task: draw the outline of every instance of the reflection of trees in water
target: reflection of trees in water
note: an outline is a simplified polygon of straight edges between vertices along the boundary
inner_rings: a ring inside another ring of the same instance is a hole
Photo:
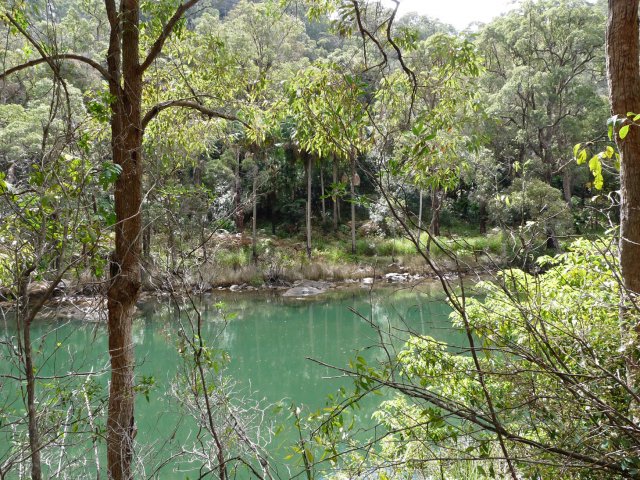
[[[318,408],[323,406],[326,396],[349,382],[345,379],[335,380],[336,371],[304,359],[311,357],[332,365],[343,366],[361,350],[377,343],[378,339],[368,322],[351,312],[352,308],[374,324],[400,332],[410,329],[422,332],[448,326],[448,307],[429,291],[420,295],[414,290],[383,289],[370,292],[358,288],[300,301],[267,294],[205,295],[195,303],[203,317],[203,335],[211,347],[228,351],[232,360],[224,374],[238,380],[239,390],[273,402],[285,396],[296,403]],[[153,458],[159,459],[174,447],[164,441],[181,420],[174,402],[167,394],[182,362],[177,350],[180,344],[180,324],[189,327],[188,317],[194,315],[193,308],[185,301],[154,300],[138,304],[138,315],[133,328],[137,359],[136,372],[138,382],[145,376],[153,376],[156,382],[150,393],[150,403],[140,396],[137,403],[136,418],[140,451],[153,452]],[[50,352],[58,340],[62,345],[41,373],[98,370],[107,367],[106,340],[106,325],[67,321],[37,325],[41,332],[51,332],[42,343],[42,352]],[[362,354],[371,360],[380,360],[379,350],[367,349]],[[7,405],[7,389],[0,386],[0,410]],[[107,382],[106,375],[95,379],[104,395]],[[215,305],[222,300],[226,306],[221,310]],[[224,323],[224,315],[236,315]],[[0,373],[9,368],[3,362]],[[164,453],[156,453],[163,445]]]

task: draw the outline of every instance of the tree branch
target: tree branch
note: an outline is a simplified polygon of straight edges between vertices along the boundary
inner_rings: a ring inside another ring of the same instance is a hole
[[[180,5],[164,27],[161,33],[156,40],[150,50],[146,58],[140,66],[141,71],[144,72],[159,55],[165,42],[173,30],[174,27],[188,9],[195,5],[200,0],[188,0]]]
[[[110,76],[106,69],[100,65],[100,64],[89,58],[81,55],[71,54],[57,54],[36,59],[9,69],[4,72],[0,73],[0,80],[4,80],[8,76],[19,71],[44,63],[49,63],[56,60],[74,60],[91,66],[101,74],[105,80],[109,80]]]
[[[251,128],[248,124],[234,115],[229,114],[215,110],[209,108],[196,102],[188,100],[173,100],[156,104],[146,113],[142,121],[142,128],[145,129],[149,122],[153,119],[162,111],[169,108],[178,107],[196,110],[210,118],[219,118],[231,121],[239,121],[244,127]]]

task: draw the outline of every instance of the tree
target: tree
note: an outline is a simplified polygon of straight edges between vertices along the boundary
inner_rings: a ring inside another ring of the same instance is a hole
[[[288,86],[290,108],[295,124],[295,137],[302,148],[322,158],[337,157],[349,162],[349,176],[351,211],[351,250],[354,255],[356,251],[356,233],[355,208],[357,201],[355,188],[359,182],[356,170],[356,164],[360,155],[366,154],[370,146],[370,128],[364,106],[366,100],[365,83],[359,76],[341,72],[343,68],[332,62],[320,61],[298,74],[298,78]]]
[[[483,91],[490,119],[484,129],[497,160],[510,166],[534,157],[538,159],[538,174],[542,180],[562,190],[566,202],[570,204],[574,189],[575,165],[569,156],[570,149],[576,142],[597,137],[599,120],[607,109],[601,82],[603,65],[601,51],[603,44],[602,29],[604,17],[597,7],[583,0],[544,0],[523,2],[519,9],[502,16],[483,28],[478,39],[479,49],[485,59],[486,73],[483,77]]]
[[[392,151],[392,157],[385,168],[391,174],[417,187],[419,191],[430,189],[432,214],[429,229],[431,235],[440,236],[440,212],[445,194],[457,185],[465,163],[465,153],[471,143],[465,132],[477,107],[475,80],[481,71],[474,45],[468,40],[445,34],[435,34],[427,40],[416,44],[407,59],[408,65],[415,71],[419,86],[413,90],[410,80],[400,71],[385,78],[377,92],[376,119],[380,143]]]
[[[623,282],[622,299],[620,310],[621,327],[625,333],[623,344],[627,356],[628,368],[634,388],[640,387],[640,357],[637,349],[640,344],[640,323],[634,313],[635,298],[640,292],[640,212],[640,128],[623,125],[628,114],[633,115],[640,110],[640,46],[638,20],[639,0],[608,0],[607,49],[607,71],[612,116],[623,119],[622,124],[613,122],[616,128],[615,139],[620,155],[620,229],[619,255],[621,274]]]
[[[91,58],[82,55],[56,52],[52,45],[45,45],[36,40],[29,32],[27,17],[19,5],[4,5],[0,13],[5,20],[30,43],[40,56],[34,60],[9,68],[0,75],[0,80],[11,74],[46,62],[56,77],[61,77],[61,64],[71,61],[91,66],[108,83],[109,95],[107,103],[110,117],[112,161],[121,171],[115,184],[115,247],[110,260],[110,285],[108,291],[108,322],[111,375],[107,429],[107,466],[110,478],[114,480],[132,479],[133,439],[135,433],[134,410],[134,356],[131,326],[133,311],[140,288],[140,273],[142,226],[141,218],[143,165],[142,144],[145,127],[163,110],[176,107],[195,109],[210,117],[229,117],[196,101],[186,100],[166,101],[155,105],[143,112],[143,80],[149,68],[160,55],[168,38],[181,22],[184,15],[199,0],[186,0],[174,9],[171,4],[163,4],[150,12],[147,23],[141,23],[141,3],[137,0],[123,0],[117,5],[115,0],[105,0],[105,11],[109,27],[109,38],[105,66]],[[141,61],[140,52],[145,48],[147,52]]]

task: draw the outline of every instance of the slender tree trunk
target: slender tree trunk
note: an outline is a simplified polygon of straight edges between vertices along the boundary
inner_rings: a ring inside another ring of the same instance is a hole
[[[312,190],[312,156],[305,152],[303,154],[305,159],[307,183],[307,192],[306,215],[306,246],[307,258],[311,260],[311,212]]]
[[[253,170],[252,200],[252,255],[254,263],[257,264],[258,255],[257,254],[257,191],[258,169],[257,162]]]
[[[356,172],[355,167],[355,156],[352,156],[351,163],[351,174],[350,178],[351,202],[351,250],[352,254],[356,254],[356,223],[355,204],[356,200],[354,180]]]
[[[420,239],[422,231],[422,226],[423,204],[423,191],[421,188],[419,191],[419,202],[418,223],[418,229],[417,236],[418,242],[418,248],[420,245]]]
[[[624,288],[621,296],[620,319],[629,380],[635,390],[640,389],[640,361],[639,357],[640,339],[640,326],[635,315],[631,314],[633,296],[640,294],[640,215],[640,128],[632,125],[625,140],[620,139],[616,131],[616,141],[620,154],[620,231],[619,254],[621,271]],[[611,113],[625,119],[627,112],[640,113],[640,48],[638,18],[638,11],[640,0],[609,0],[608,5],[609,18],[607,28],[607,68],[611,108]],[[640,407],[636,404],[634,417],[639,418],[638,411]]]
[[[35,391],[36,382],[35,375],[35,368],[33,362],[33,350],[31,340],[31,322],[28,318],[23,325],[23,341],[26,381],[27,397],[28,423],[29,446],[31,455],[31,480],[42,480],[40,431],[38,425]]]
[[[143,247],[142,245],[144,259],[148,261],[150,260],[151,256],[150,252],[151,248],[152,230],[153,228],[151,222],[144,227],[143,234]]]
[[[322,219],[323,224],[325,223],[326,219],[326,210],[325,193],[324,178],[322,165],[320,162],[319,166],[320,174],[321,196]]]
[[[339,206],[338,205],[338,198],[334,191],[334,194],[332,195],[333,209],[333,219],[332,217],[333,225],[333,229],[335,233],[338,228],[338,215],[339,217],[338,210]],[[334,189],[337,187],[338,181],[338,168],[337,159],[334,155],[333,164],[333,183]]]
[[[140,276],[142,180],[142,132],[141,115],[142,73],[139,62],[139,4],[137,0],[122,0],[120,13],[109,12],[112,29],[108,58],[109,70],[113,78],[110,82],[110,90],[114,99],[111,123],[113,162],[121,166],[122,171],[117,180],[114,193],[116,218],[115,233],[115,250],[112,255],[110,267],[111,280],[108,292],[108,341],[111,369],[107,427],[107,455],[108,477],[113,480],[128,480],[132,478],[133,439],[135,434],[134,413],[134,357],[132,333],[132,318],[141,283]],[[119,84],[120,58],[122,62],[122,89]],[[122,37],[114,40],[113,36],[119,37],[118,21],[121,26]]]
[[[236,232],[242,233],[244,229],[244,214],[243,209],[241,204],[242,188],[241,175],[242,157],[242,153],[238,150],[237,157],[236,167],[235,174],[235,193],[234,198],[235,220],[235,224]]]
[[[440,213],[442,201],[441,196],[441,190],[437,188],[433,188],[431,195],[431,204],[432,216],[429,228],[430,233],[435,237],[440,236]]]

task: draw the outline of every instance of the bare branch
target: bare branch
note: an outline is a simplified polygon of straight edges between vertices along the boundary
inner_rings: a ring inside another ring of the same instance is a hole
[[[149,122],[159,114],[163,110],[174,107],[186,108],[196,110],[210,118],[218,118],[233,121],[239,121],[244,127],[251,128],[248,124],[234,115],[222,112],[209,108],[194,101],[188,100],[173,100],[156,104],[147,112],[142,121],[142,128],[145,129]]]
[[[4,72],[0,73],[0,80],[4,80],[8,76],[19,71],[44,63],[49,63],[58,60],[74,60],[91,66],[101,74],[105,80],[109,80],[110,76],[106,69],[100,65],[100,64],[89,58],[81,55],[71,54],[57,54],[52,56],[43,57],[33,60],[9,69]]]

